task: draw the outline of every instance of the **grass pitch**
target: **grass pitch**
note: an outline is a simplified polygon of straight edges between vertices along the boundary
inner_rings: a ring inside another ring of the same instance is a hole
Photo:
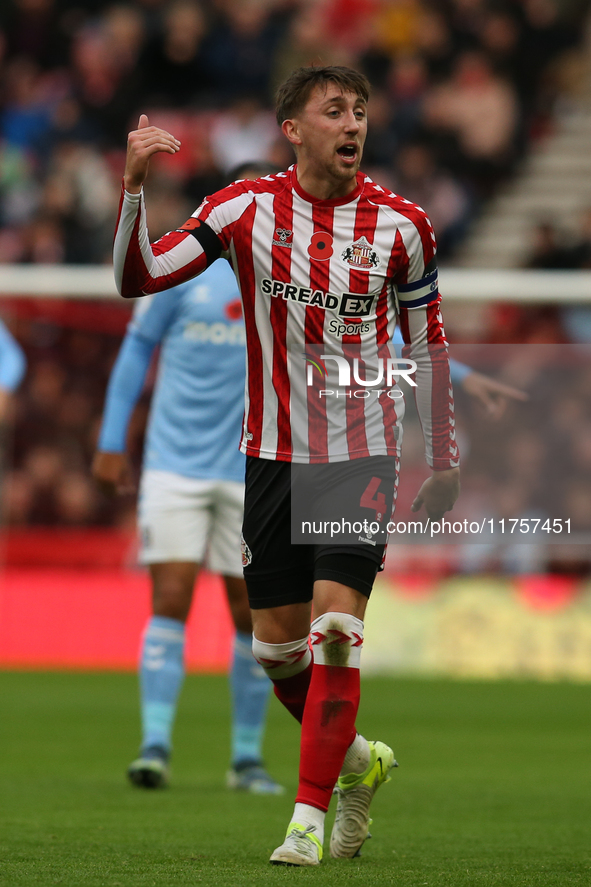
[[[401,765],[372,806],[374,838],[366,844],[362,859],[324,861],[318,869],[288,869],[269,866],[268,855],[281,842],[292,808],[297,772],[298,730],[272,698],[266,746],[267,767],[289,790],[284,798],[263,798],[230,793],[222,783],[228,759],[228,696],[224,677],[190,676],[184,688],[177,725],[172,788],[164,791],[143,791],[127,786],[123,772],[138,748],[137,683],[131,674],[0,673],[0,884],[85,887],[200,885],[227,887],[305,884],[414,887],[428,885],[538,886],[591,884],[591,705],[591,686],[461,682],[375,678],[364,680],[359,726],[367,736],[392,743]],[[335,810],[330,806],[328,835]]]

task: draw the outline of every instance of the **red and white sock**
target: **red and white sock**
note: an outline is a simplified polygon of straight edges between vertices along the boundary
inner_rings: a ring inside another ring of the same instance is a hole
[[[270,644],[259,641],[253,634],[253,643],[252,647],[254,657],[263,668],[274,684],[274,692],[279,700],[301,724],[312,672],[313,663],[307,637],[291,642],[283,644]]]
[[[355,743],[357,735],[355,725],[360,693],[360,654],[363,641],[363,622],[352,615],[329,611],[312,623],[310,636],[314,659],[312,674],[303,716],[300,761],[300,779],[296,803],[306,804],[326,811],[348,749]]]

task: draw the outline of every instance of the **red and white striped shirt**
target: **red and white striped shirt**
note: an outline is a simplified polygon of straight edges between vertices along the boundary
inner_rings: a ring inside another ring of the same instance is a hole
[[[239,181],[206,199],[185,225],[150,246],[143,197],[123,192],[115,239],[114,260],[118,289],[127,298],[167,289],[197,275],[222,253],[232,262],[243,300],[247,342],[246,406],[241,449],[245,454],[270,459],[299,462],[333,462],[368,456],[400,454],[404,405],[396,382],[392,336],[398,319],[405,343],[404,355],[417,363],[415,394],[425,440],[427,462],[438,471],[458,465],[447,349],[440,308],[435,261],[436,244],[431,224],[423,210],[358,173],[356,190],[340,199],[320,200],[302,191],[294,167],[285,172],[251,181]]]

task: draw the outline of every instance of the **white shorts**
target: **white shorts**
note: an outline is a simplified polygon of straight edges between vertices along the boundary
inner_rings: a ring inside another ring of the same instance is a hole
[[[164,471],[146,470],[142,475],[138,508],[138,520],[140,532],[140,562],[144,564],[178,562],[192,562],[204,564],[213,572],[223,575],[242,576],[241,535],[245,484],[232,481],[195,479]]]

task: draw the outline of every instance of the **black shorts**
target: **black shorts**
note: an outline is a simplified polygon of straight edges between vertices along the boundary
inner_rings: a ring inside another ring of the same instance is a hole
[[[397,460],[392,457],[371,457],[340,463],[304,465],[247,457],[245,504],[243,528],[243,564],[251,608],[257,609],[312,601],[314,580],[329,579],[355,589],[369,598],[375,577],[383,562],[387,539],[386,526],[392,515],[397,483]],[[336,519],[346,526],[351,525],[351,532],[335,532]],[[310,525],[303,535],[300,531],[302,522]],[[319,523],[328,532],[318,533]]]

